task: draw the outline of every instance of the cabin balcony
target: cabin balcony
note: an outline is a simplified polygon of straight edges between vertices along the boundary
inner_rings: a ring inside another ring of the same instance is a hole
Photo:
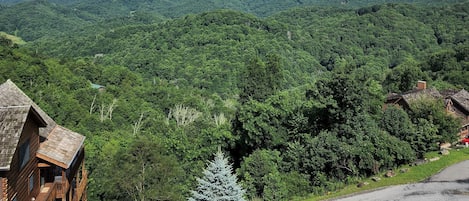
[[[86,190],[88,179],[86,171],[83,171],[80,179],[73,181],[77,183],[68,184],[67,180],[63,181],[60,176],[55,178],[57,179],[53,182],[45,183],[35,201],[55,201],[56,199],[69,200],[74,201],[87,200],[86,195]]]

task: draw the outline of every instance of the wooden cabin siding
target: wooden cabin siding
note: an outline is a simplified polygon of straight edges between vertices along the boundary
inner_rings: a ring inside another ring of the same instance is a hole
[[[38,160],[35,155],[39,147],[39,129],[37,124],[33,121],[29,115],[25,124],[18,144],[18,148],[15,152],[11,163],[10,170],[7,174],[8,182],[7,193],[8,191],[8,199],[11,200],[15,196],[17,200],[21,201],[24,200],[31,200],[32,197],[36,197],[39,193],[40,189],[40,185],[39,170],[37,167]],[[25,166],[20,168],[20,158],[19,154],[21,145],[29,140],[29,159]],[[34,181],[33,189],[30,193],[29,189],[29,181],[31,174]]]
[[[0,177],[0,200],[3,200],[3,198],[7,197],[6,184],[6,179],[2,177],[4,176],[2,174]]]

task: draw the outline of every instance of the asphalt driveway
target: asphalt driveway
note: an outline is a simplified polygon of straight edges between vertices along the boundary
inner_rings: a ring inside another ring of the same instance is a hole
[[[469,160],[467,160],[449,167],[424,182],[412,184],[394,186],[366,193],[351,196],[346,198],[334,199],[341,201],[417,201],[469,201]]]

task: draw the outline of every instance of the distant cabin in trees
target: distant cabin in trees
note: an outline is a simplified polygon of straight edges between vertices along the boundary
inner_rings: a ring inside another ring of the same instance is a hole
[[[105,86],[93,83],[91,83],[91,88],[96,89],[100,92],[103,92],[105,90]]]
[[[411,102],[426,97],[438,99],[444,101],[445,109],[447,113],[453,115],[461,120],[460,137],[464,137],[469,134],[469,92],[463,89],[459,90],[451,90],[439,91],[433,88],[429,89],[425,81],[418,81],[416,89],[400,94],[392,93],[388,95],[386,101],[386,105],[391,104],[398,105],[406,110],[411,110],[410,105]]]
[[[443,97],[438,90],[437,90],[433,88],[427,88],[426,83],[425,81],[419,81],[416,88],[410,91],[405,92],[401,94],[391,93],[387,96],[386,100],[386,104],[392,104],[401,106],[403,109],[407,110],[411,110],[411,102],[415,101],[422,98],[431,98],[440,99]]]
[[[87,172],[84,165],[84,136],[60,126],[12,82],[12,81],[8,80],[0,86],[0,200],[13,201],[52,201],[56,200],[75,201],[86,200]]]

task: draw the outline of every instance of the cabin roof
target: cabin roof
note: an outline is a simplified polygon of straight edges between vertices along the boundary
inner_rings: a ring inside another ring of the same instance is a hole
[[[84,136],[60,126],[38,106],[22,91],[10,80],[0,85],[0,146],[0,169],[4,168],[8,170],[14,153],[18,145],[18,141],[20,137],[24,124],[26,123],[27,115],[31,112],[36,116],[40,127],[43,126],[39,131],[39,135],[45,138],[45,141],[41,143],[36,156],[40,158],[64,168],[68,169],[83,145],[85,137]]]
[[[46,125],[45,123],[34,109],[30,106],[12,106],[8,107],[0,107],[0,170],[9,170],[11,162],[23,130],[26,121],[29,114],[33,114],[39,122],[39,126],[45,127]]]
[[[418,89],[407,92],[403,94],[402,95],[402,96],[407,103],[411,103],[411,102],[419,99],[423,97],[441,98],[442,96],[439,92],[439,91],[433,88],[428,88],[430,89]]]
[[[37,105],[20,89],[10,80],[7,80],[6,82],[0,85],[0,107],[19,106],[31,105],[34,109],[45,121],[47,126],[43,128],[40,128],[39,135],[46,138],[53,128],[57,125],[55,121],[49,116]]]
[[[17,146],[25,121],[26,123],[27,116],[29,109],[28,107],[11,107],[7,108],[0,108],[0,169],[4,169],[9,170],[11,161]]]
[[[447,98],[452,96],[458,92],[459,92],[459,90],[453,89],[447,89],[440,91],[440,94],[445,98]]]
[[[37,152],[37,157],[45,160],[63,168],[68,169],[72,163],[74,159],[83,145],[85,137],[77,133],[65,128],[61,126],[56,126],[49,135],[46,141],[41,144]]]
[[[96,89],[106,88],[102,85],[96,84],[95,83],[91,83],[91,88]]]
[[[467,111],[465,112],[469,112],[469,92],[467,92],[467,91],[463,89],[451,96],[451,98],[464,108]]]
[[[403,99],[407,105],[409,107],[412,102],[425,97],[436,98],[438,99],[443,97],[439,92],[439,91],[433,88],[429,88],[427,89],[416,89],[400,94],[392,93],[388,94],[386,102],[391,103],[396,103],[399,99]]]

